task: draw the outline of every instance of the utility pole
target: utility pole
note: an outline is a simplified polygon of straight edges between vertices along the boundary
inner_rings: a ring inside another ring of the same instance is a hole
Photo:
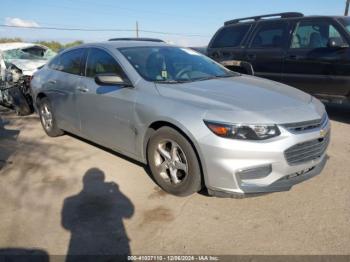
[[[139,38],[139,30],[138,21],[136,21],[136,38]],[[347,1],[349,2],[350,0]]]
[[[349,8],[350,0],[347,0],[346,3],[345,14],[343,15],[348,16]]]

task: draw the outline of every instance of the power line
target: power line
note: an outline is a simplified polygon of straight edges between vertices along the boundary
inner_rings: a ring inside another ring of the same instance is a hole
[[[99,29],[81,28],[71,28],[55,27],[37,26],[23,26],[7,25],[1,24],[0,27],[17,28],[26,29],[45,30],[50,30],[69,31],[99,31],[103,32],[112,31],[128,31],[126,32],[136,31],[133,29]]]
[[[45,27],[39,26],[41,27],[31,26],[20,26],[10,25],[0,24],[0,27],[15,28],[25,29],[44,30],[49,30],[66,31],[70,31],[101,32],[135,32],[135,29],[103,29],[83,28],[73,28],[53,27]],[[190,37],[209,37],[211,36],[196,34],[191,34],[175,33],[158,31],[146,30],[138,30],[139,32],[148,33],[158,34],[167,35],[172,35]]]

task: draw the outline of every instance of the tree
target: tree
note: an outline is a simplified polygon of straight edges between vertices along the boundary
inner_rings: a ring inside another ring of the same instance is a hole
[[[83,41],[79,40],[74,41],[69,43],[63,44],[57,41],[36,41],[35,43],[46,46],[56,52],[60,50],[78,45],[83,44]],[[24,41],[20,38],[0,38],[0,43],[9,43],[18,42],[22,42]]]
[[[7,43],[18,42],[22,42],[24,41],[20,38],[0,38],[0,43]]]
[[[39,41],[35,43],[37,43],[48,47],[54,51],[59,51],[59,50],[83,44],[83,41],[79,40],[76,41],[64,44],[61,43],[56,41]]]

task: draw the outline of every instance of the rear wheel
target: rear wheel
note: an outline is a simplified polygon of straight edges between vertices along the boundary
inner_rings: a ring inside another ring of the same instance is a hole
[[[187,196],[192,194],[201,190],[202,185],[201,172],[199,163],[195,152],[192,146],[187,139],[174,129],[169,127],[162,127],[153,134],[148,144],[147,151],[148,163],[153,176],[159,186],[167,192],[174,195],[181,196]]]
[[[43,128],[47,134],[47,135],[51,137],[55,137],[63,135],[64,133],[62,130],[57,127],[56,120],[55,120],[51,105],[48,98],[44,97],[45,98],[40,99],[38,108],[41,122]]]

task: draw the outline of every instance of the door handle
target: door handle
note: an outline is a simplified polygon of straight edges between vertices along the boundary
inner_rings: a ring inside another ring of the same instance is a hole
[[[301,57],[297,55],[290,55],[287,57],[291,60],[299,60]]]
[[[49,79],[48,84],[56,84],[58,82],[55,80],[50,80]]]
[[[90,90],[87,88],[81,87],[77,87],[77,90],[84,93],[88,92]]]
[[[256,54],[248,54],[247,57],[248,60],[255,60],[256,58]]]

